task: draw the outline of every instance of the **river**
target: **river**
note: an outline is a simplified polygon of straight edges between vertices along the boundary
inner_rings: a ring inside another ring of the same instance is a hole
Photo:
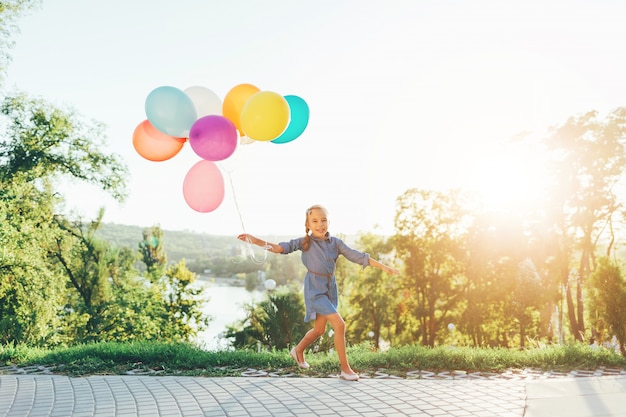
[[[221,340],[219,336],[225,332],[227,326],[246,317],[246,313],[243,306],[247,303],[262,301],[265,292],[259,291],[248,292],[244,287],[238,286],[233,286],[228,283],[233,280],[217,279],[213,282],[205,281],[200,281],[205,288],[203,294],[209,297],[209,301],[203,309],[203,313],[212,318],[206,330],[198,334],[196,341],[200,347],[206,350],[220,350],[226,348],[227,344],[225,340]]]

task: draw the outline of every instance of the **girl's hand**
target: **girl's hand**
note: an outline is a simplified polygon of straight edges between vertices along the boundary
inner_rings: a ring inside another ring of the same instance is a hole
[[[388,267],[387,265],[386,270],[386,272],[392,275],[399,275],[400,273],[401,272],[397,269],[392,267]]]
[[[237,240],[238,239],[242,241],[252,243],[252,241],[253,237],[250,235],[245,233],[237,236]]]

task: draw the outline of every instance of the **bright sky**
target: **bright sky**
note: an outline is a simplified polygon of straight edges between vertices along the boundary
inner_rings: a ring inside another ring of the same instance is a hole
[[[68,188],[65,192],[71,206],[90,219],[100,206],[106,206],[105,222],[145,226],[159,224],[166,230],[187,230],[233,236],[244,231],[258,235],[302,235],[305,208],[319,202],[330,209],[331,232],[351,234],[366,231],[392,233],[396,198],[410,188],[472,187],[502,197],[521,194],[540,177],[521,180],[508,172],[522,154],[502,155],[496,149],[521,131],[543,131],[573,115],[591,110],[605,111],[626,105],[626,3],[616,1],[532,0],[522,2],[438,0],[396,0],[387,2],[363,0],[289,1],[112,0],[105,2],[44,0],[43,7],[21,20],[6,85],[75,109],[107,125],[108,151],[121,155],[130,168],[128,201],[123,206],[91,190]],[[185,174],[199,158],[188,145],[169,162],[149,162],[137,154],[132,145],[132,132],[146,117],[144,106],[147,95],[156,87],[168,85],[183,89],[196,85],[207,87],[223,99],[233,85],[252,83],[260,89],[303,97],[312,112],[307,130],[297,140],[283,145],[261,142],[241,146],[220,165],[225,175],[226,193],[222,206],[210,213],[197,213],[187,206],[181,189]]]

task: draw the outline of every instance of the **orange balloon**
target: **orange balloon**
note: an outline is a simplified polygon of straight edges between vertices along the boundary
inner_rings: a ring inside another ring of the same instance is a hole
[[[245,136],[241,127],[241,113],[244,106],[249,98],[260,90],[259,88],[251,84],[239,84],[232,88],[225,96],[222,107],[222,115],[232,121],[239,132],[240,136]]]
[[[186,142],[186,138],[178,138],[170,136],[158,130],[146,119],[135,128],[133,135],[133,145],[138,154],[144,158],[151,161],[158,162],[167,160],[173,157],[180,152]]]

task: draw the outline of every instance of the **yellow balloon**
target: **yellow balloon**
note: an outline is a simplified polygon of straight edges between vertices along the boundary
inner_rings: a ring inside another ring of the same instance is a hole
[[[230,120],[238,130],[241,137],[244,134],[241,128],[241,113],[244,106],[247,101],[251,96],[260,91],[259,88],[251,84],[239,84],[232,88],[225,96],[222,106],[222,115]]]
[[[259,141],[268,141],[278,138],[288,125],[290,116],[290,111],[289,104],[283,96],[277,93],[269,91],[261,91],[249,97],[241,113],[241,128],[245,135],[252,139]]]

